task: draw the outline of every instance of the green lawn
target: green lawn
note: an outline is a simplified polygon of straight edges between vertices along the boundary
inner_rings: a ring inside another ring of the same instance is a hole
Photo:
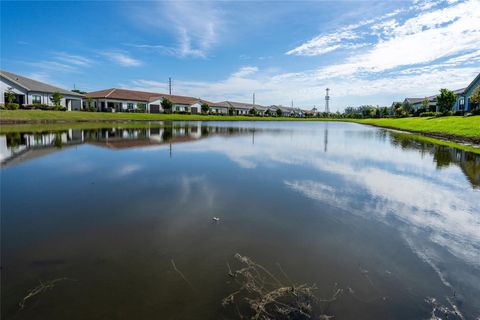
[[[200,120],[217,121],[221,120],[228,121],[250,121],[254,120],[259,121],[323,121],[327,120],[340,121],[348,121],[416,132],[432,134],[449,138],[464,138],[480,144],[480,116],[464,117],[415,118],[353,119],[298,118],[278,117],[223,116],[205,115],[156,114],[129,113],[64,112],[31,110],[18,110],[12,111],[0,110],[0,122],[5,124],[19,122],[37,123],[56,122],[75,122],[82,121],[86,122],[105,121],[134,121],[157,120],[171,121],[178,120]]]
[[[0,119],[2,122],[15,121],[43,122],[52,121],[93,121],[126,120],[134,120],[141,121],[150,120],[154,121],[157,120],[161,121],[204,120],[212,121],[221,120],[235,121],[264,120],[289,120],[313,120],[304,118],[274,117],[231,116],[203,115],[199,114],[195,115],[169,114],[126,113],[85,112],[77,112],[73,111],[69,112],[32,110],[0,110]]]
[[[445,117],[431,118],[427,117],[415,118],[401,118],[367,119],[363,119],[356,122],[370,124],[379,126],[397,129],[417,132],[422,133],[432,133],[450,135],[469,138],[480,139],[480,116],[463,117],[455,116]]]

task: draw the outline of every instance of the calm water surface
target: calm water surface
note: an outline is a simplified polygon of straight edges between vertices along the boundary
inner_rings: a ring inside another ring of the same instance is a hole
[[[222,307],[222,299],[239,288],[228,274],[227,261],[234,270],[243,266],[233,257],[237,253],[250,257],[286,282],[316,284],[318,298],[330,297],[335,287],[343,290],[335,302],[322,306],[324,312],[339,319],[428,319],[433,307],[425,299],[431,298],[448,307],[456,305],[466,320],[480,317],[480,155],[428,143],[415,136],[349,123],[248,122],[224,123],[151,123],[137,129],[110,128],[87,130],[75,129],[41,133],[23,132],[0,135],[1,179],[2,319],[238,319],[237,311],[231,307]],[[62,278],[50,288],[23,300],[34,287]],[[280,264],[290,281],[279,269]]]

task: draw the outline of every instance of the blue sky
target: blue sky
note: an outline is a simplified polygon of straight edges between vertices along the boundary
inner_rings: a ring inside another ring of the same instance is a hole
[[[128,1],[56,1],[51,2],[1,1],[1,68],[66,88],[77,88],[87,91],[118,87],[166,93],[168,77],[173,77],[173,94],[197,96],[212,101],[232,100],[249,102],[255,91],[257,103],[290,105],[293,99],[295,106],[323,108],[325,87],[331,88],[331,109],[340,110],[349,105],[373,104],[386,105],[406,97],[421,97],[434,94],[442,87],[453,89],[465,87],[480,71],[480,0],[399,1],[356,1],[265,2],[255,1],[180,2]]]

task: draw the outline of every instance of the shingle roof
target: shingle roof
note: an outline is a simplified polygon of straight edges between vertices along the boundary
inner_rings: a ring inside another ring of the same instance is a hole
[[[425,99],[423,98],[405,98],[404,102],[405,101],[406,101],[412,104],[416,103],[421,102]]]
[[[205,102],[211,104],[208,101],[193,97],[185,96],[172,95],[159,93],[140,91],[134,90],[112,88],[109,89],[87,93],[86,96],[93,98],[105,98],[117,100],[121,100],[142,101],[149,102],[160,99],[165,98],[169,99],[172,103],[176,104],[180,104],[191,105],[197,102],[201,103]]]
[[[409,103],[414,104],[422,102],[426,98],[430,101],[436,101],[436,99],[438,95],[433,95],[423,98],[405,98]],[[468,87],[467,88],[463,88],[455,90],[452,91],[457,95],[463,95],[467,89]]]
[[[216,103],[215,103],[212,105],[217,106],[222,106],[230,108],[231,107],[237,109],[245,109],[249,110],[253,108],[255,108],[257,110],[267,110],[267,107],[257,104],[246,103],[229,101],[224,101]]]
[[[299,108],[283,106],[281,105],[274,105],[269,108],[274,109],[279,109],[283,112],[305,112],[305,111]]]
[[[464,92],[465,92],[472,88],[472,87],[480,78],[480,72],[472,81],[464,90]]]
[[[106,98],[118,100],[124,100],[143,101],[147,102],[154,98],[161,98],[162,96],[161,94],[157,93],[138,91],[122,89],[113,88],[92,92],[87,93],[85,97],[96,98]]]
[[[83,97],[83,95],[77,93],[41,82],[9,72],[0,70],[0,75],[5,78],[29,91],[40,92],[44,92],[51,93],[58,92],[62,94],[67,95]]]

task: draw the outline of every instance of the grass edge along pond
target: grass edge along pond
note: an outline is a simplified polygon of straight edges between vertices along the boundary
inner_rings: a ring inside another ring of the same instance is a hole
[[[480,144],[480,116],[461,117],[459,116],[439,117],[384,118],[357,119],[339,118],[301,118],[279,117],[233,116],[204,115],[160,114],[130,113],[116,113],[84,112],[72,111],[68,112],[52,111],[26,110],[0,110],[0,123],[4,124],[27,123],[77,122],[116,121],[346,121],[372,125],[424,134],[440,138]]]

